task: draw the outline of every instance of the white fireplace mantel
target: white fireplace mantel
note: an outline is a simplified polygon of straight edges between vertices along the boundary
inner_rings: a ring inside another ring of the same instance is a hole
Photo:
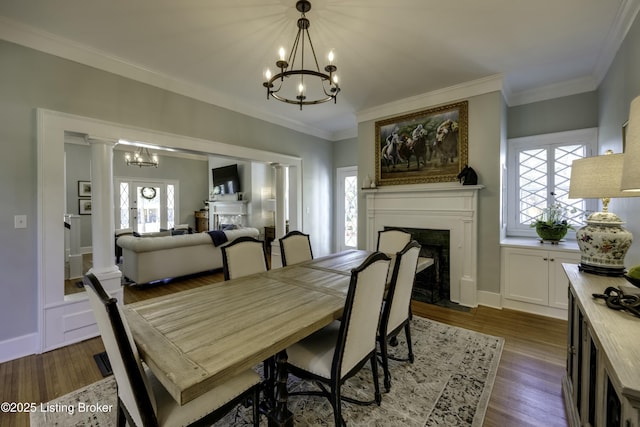
[[[458,183],[439,183],[380,187],[362,190],[366,197],[366,222],[367,248],[373,251],[376,247],[378,231],[386,226],[443,230],[450,230],[450,288],[451,300],[462,305],[472,307],[477,306],[477,226],[478,192],[484,185],[471,185],[465,186]]]

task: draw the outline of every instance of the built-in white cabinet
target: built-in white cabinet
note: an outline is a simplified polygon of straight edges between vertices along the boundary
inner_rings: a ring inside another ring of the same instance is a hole
[[[562,390],[569,426],[597,426],[640,427],[640,370],[637,363],[640,352],[640,341],[637,337],[640,329],[640,318],[624,311],[614,310],[608,307],[603,299],[593,297],[593,293],[603,293],[607,287],[622,288],[625,293],[638,293],[638,289],[631,286],[622,278],[601,276],[580,272],[576,265],[564,264],[564,270],[569,280],[569,307],[566,374],[562,382]]]
[[[562,243],[558,245],[542,244],[532,239],[511,239],[502,242],[501,255],[501,290],[503,307],[566,319],[568,305],[566,276],[562,267],[562,263],[579,263],[580,257],[577,246],[573,243]]]

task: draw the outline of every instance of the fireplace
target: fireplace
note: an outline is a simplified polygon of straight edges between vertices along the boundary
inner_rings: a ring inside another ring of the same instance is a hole
[[[387,227],[399,227],[409,230],[435,230],[447,232],[449,241],[448,255],[441,254],[437,255],[448,260],[449,299],[453,302],[469,307],[477,307],[477,219],[478,191],[484,187],[482,185],[464,186],[458,183],[441,183],[437,184],[424,184],[389,186],[363,190],[366,196],[366,227],[367,249],[375,250],[377,239],[377,232]]]
[[[434,265],[417,274],[412,298],[423,302],[436,303],[442,300],[450,300],[450,234],[449,230],[420,229],[416,228],[403,228],[412,234],[412,238],[420,243],[421,247],[420,256],[434,259]]]

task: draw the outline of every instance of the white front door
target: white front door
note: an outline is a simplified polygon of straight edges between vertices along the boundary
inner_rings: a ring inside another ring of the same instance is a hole
[[[177,221],[175,208],[177,197],[177,183],[168,181],[138,181],[122,179],[116,179],[117,196],[118,202],[116,206],[116,228],[130,228],[139,233],[152,232],[173,228]]]
[[[336,198],[337,215],[336,240],[337,251],[356,248],[357,246],[358,191],[357,178],[357,167],[348,167],[338,168],[336,181],[337,185]]]

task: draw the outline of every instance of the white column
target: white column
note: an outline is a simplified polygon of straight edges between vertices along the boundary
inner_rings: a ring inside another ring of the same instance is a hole
[[[92,220],[92,239],[93,265],[90,270],[101,282],[104,288],[113,296],[121,300],[116,294],[121,294],[121,273],[115,263],[115,249],[114,236],[115,230],[113,202],[114,198],[113,183],[113,149],[117,142],[98,139],[88,138],[91,148],[91,166],[92,204],[91,210]]]
[[[272,243],[271,258],[271,268],[277,268],[282,267],[282,263],[280,251],[279,238],[283,237],[286,233],[286,199],[287,195],[286,180],[286,175],[288,172],[288,167],[280,164],[273,164],[275,171],[275,197],[276,201],[275,220],[275,238]]]

